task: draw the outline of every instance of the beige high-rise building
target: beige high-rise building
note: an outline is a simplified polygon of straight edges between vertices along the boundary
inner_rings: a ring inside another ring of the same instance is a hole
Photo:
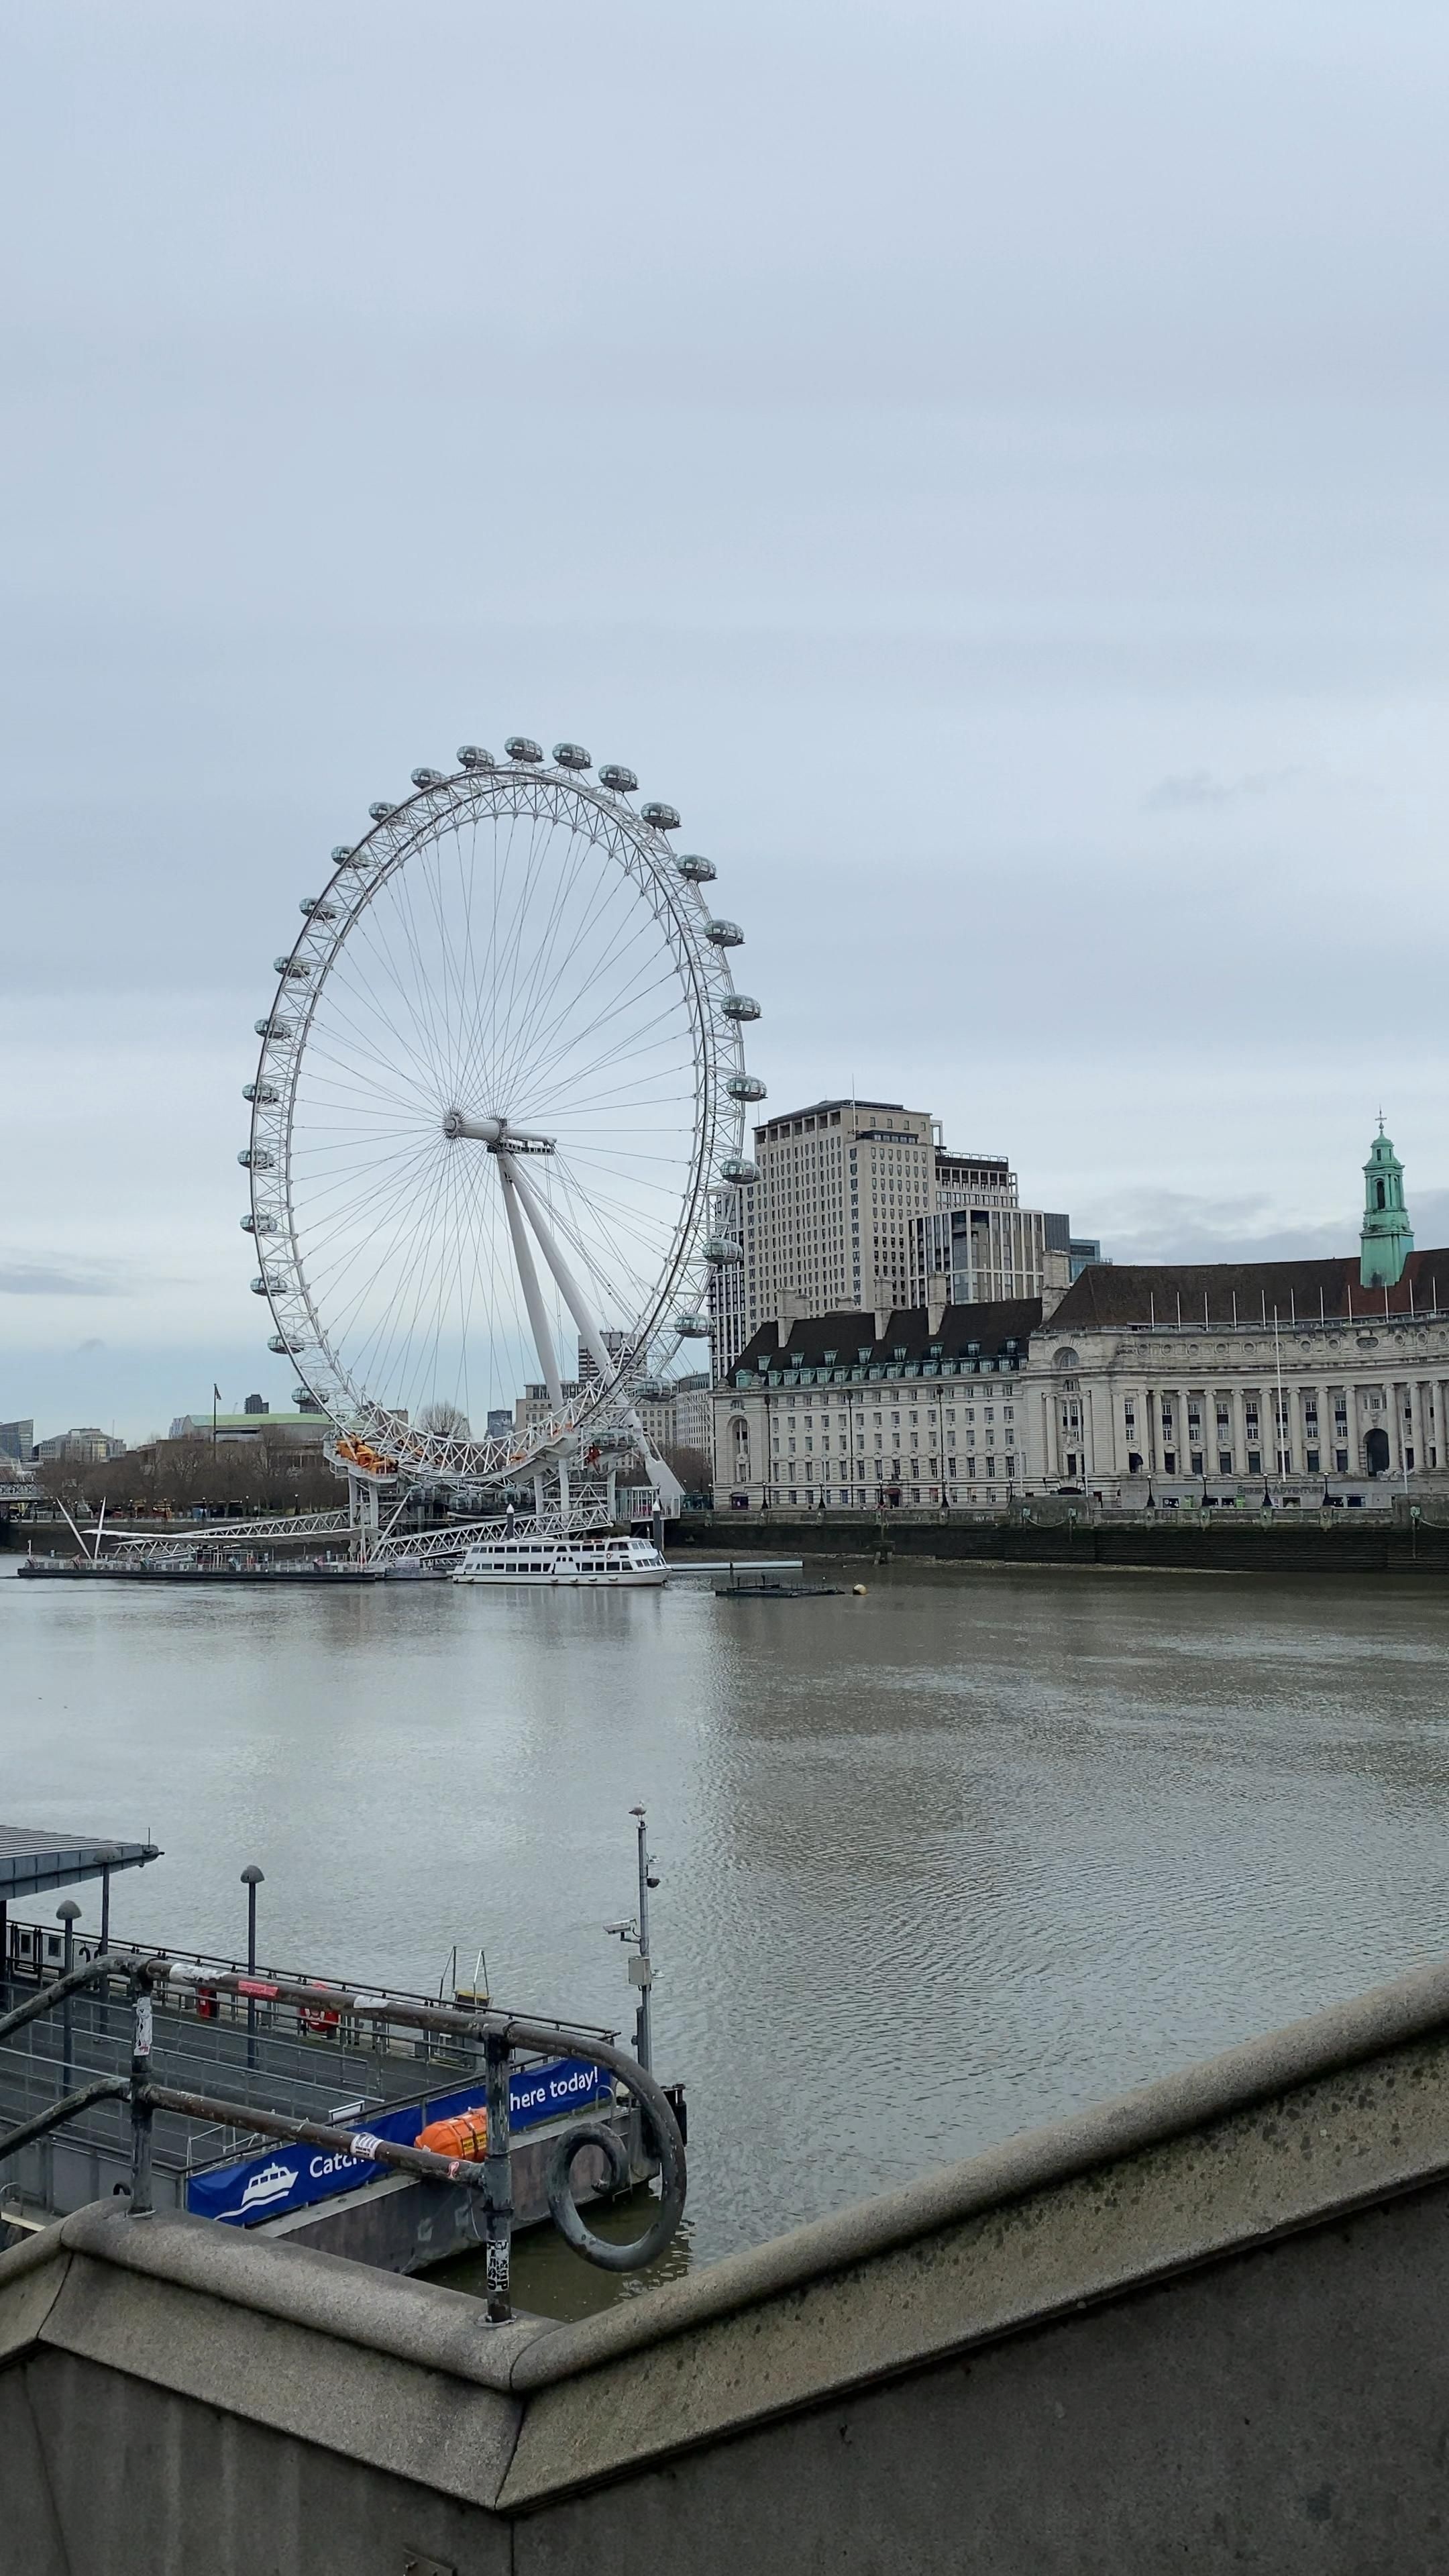
[[[936,1135],[931,1115],[899,1104],[836,1099],[764,1122],[753,1131],[759,1181],[738,1191],[738,1236],[743,1252],[737,1326],[746,1340],[762,1323],[785,1312],[805,1316],[843,1309],[898,1308],[909,1302],[915,1219],[934,1206]]]
[[[765,1121],[753,1131],[758,1181],[720,1194],[715,1210],[716,1231],[739,1241],[742,1259],[719,1270],[711,1297],[715,1374],[721,1380],[762,1324],[845,1311],[885,1314],[931,1301],[972,1302],[1061,1294],[1071,1274],[1068,1218],[1019,1208],[1017,1176],[1004,1156],[954,1153],[942,1143],[937,1119],[899,1103],[835,1099]]]

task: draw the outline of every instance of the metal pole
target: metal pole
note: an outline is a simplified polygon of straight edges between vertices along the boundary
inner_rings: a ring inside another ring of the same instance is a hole
[[[248,1909],[247,1973],[249,1979],[255,1980],[257,1963],[256,1947],[257,1887],[264,1879],[264,1873],[257,1865],[251,1864],[241,1872],[242,1883],[247,1887]],[[247,2002],[247,2065],[250,2070],[256,2066],[256,1998],[249,1995]]]
[[[506,2039],[490,2033],[485,2040],[487,2095],[487,2133],[484,2180],[487,2287],[486,2310],[490,2324],[511,2321],[511,2231],[513,2215],[509,2142],[511,2050]]]
[[[649,1930],[649,1856],[647,1850],[647,1816],[643,1807],[632,1811],[637,1818],[639,1959],[640,1965],[640,1998],[637,2017],[637,2059],[647,2072],[652,2071],[652,2033],[650,1941]]]
[[[72,2084],[73,2028],[73,2004],[72,1989],[66,1988],[62,2005],[62,2092],[69,2092]],[[72,1899],[65,1899],[57,1910],[57,1919],[63,1924],[64,1934],[63,1977],[70,1978],[74,1968],[74,1924],[80,1913],[79,1905]]]
[[[131,2084],[132,2164],[130,2215],[134,2220],[152,2215],[152,2145],[153,2109],[147,2096],[153,2041],[153,2015],[148,1972],[143,1970],[136,1980],[134,1999],[134,2026],[130,2074]]]

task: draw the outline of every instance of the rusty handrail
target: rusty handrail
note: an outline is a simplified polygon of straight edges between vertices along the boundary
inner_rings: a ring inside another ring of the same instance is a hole
[[[601,2147],[615,2188],[628,2182],[628,2162],[617,2136],[598,2122],[580,2124],[560,2135],[550,2160],[546,2186],[551,2214],[567,2242],[586,2259],[612,2272],[641,2269],[672,2241],[684,2208],[687,2180],[684,2142],[672,2103],[650,2073],[624,2051],[579,2027],[482,2010],[472,2013],[442,2006],[405,2006],[315,1982],[264,1980],[234,1972],[211,1980],[218,1991],[293,2003],[453,2036],[484,2046],[488,2119],[487,2146],[483,2161],[447,2158],[373,2134],[302,2120],[254,2105],[155,2084],[151,2079],[154,1982],[164,1982],[169,1962],[160,1953],[138,1962],[109,1952],[52,1981],[0,2022],[0,2038],[90,1985],[120,1974],[132,1995],[134,2026],[130,2076],[98,2078],[0,2140],[0,2161],[101,2098],[129,2098],[132,2133],[131,2217],[151,2216],[151,2126],[157,2109],[390,2165],[433,2184],[458,2184],[479,2194],[484,2208],[489,2322],[511,2320],[511,2168],[509,2156],[509,2066],[514,2048],[556,2052],[562,2041],[586,2061],[604,2068],[634,2099],[659,2157],[661,2192],[659,2215],[640,2237],[622,2245],[595,2236],[580,2215],[571,2185],[574,2160],[585,2146]]]

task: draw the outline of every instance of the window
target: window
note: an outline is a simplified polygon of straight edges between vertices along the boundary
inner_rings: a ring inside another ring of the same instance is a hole
[[[1349,1465],[1349,1454],[1347,1448],[1338,1448],[1335,1452],[1335,1471],[1341,1474],[1347,1474]]]
[[[1219,1452],[1219,1474],[1223,1476],[1230,1476],[1233,1471],[1231,1452]]]

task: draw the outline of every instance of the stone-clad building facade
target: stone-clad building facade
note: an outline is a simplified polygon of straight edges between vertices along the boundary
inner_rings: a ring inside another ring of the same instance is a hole
[[[1364,1289],[1359,1260],[1086,1270],[1032,1341],[1028,1370],[1030,1480],[1035,1491],[1080,1491],[1126,1505],[1261,1500],[1265,1482],[1290,1504],[1387,1500],[1384,1479],[1404,1489],[1449,1469],[1449,1254],[1448,1250],[1410,1254],[1395,1285]]]
[[[997,1509],[1026,1491],[1026,1415],[1020,1382],[1031,1332],[1041,1319],[1040,1301],[868,1313],[849,1311],[768,1326],[750,1341],[715,1400],[715,1502],[759,1509],[879,1510],[959,1504]]]
[[[753,1338],[715,1398],[716,1494],[759,1509],[997,1508],[1036,1493],[1080,1494],[1123,1509],[1261,1504],[1265,1493],[1291,1507],[1386,1504],[1393,1493],[1449,1486],[1449,1251],[1413,1253],[1393,1288],[1363,1291],[1357,1261],[1086,1270],[1045,1323],[1038,1300],[870,1315],[849,1312],[767,1328]]]
[[[758,1509],[992,1509],[1039,1494],[1081,1495],[1112,1509],[1375,1507],[1402,1493],[1449,1492],[1449,1250],[1414,1251],[1399,1162],[1381,1129],[1365,1168],[1365,1215],[1358,1257],[1243,1264],[1087,1267],[1054,1307],[1036,1299],[867,1313],[844,1311],[757,1331],[715,1399],[716,1495]]]

